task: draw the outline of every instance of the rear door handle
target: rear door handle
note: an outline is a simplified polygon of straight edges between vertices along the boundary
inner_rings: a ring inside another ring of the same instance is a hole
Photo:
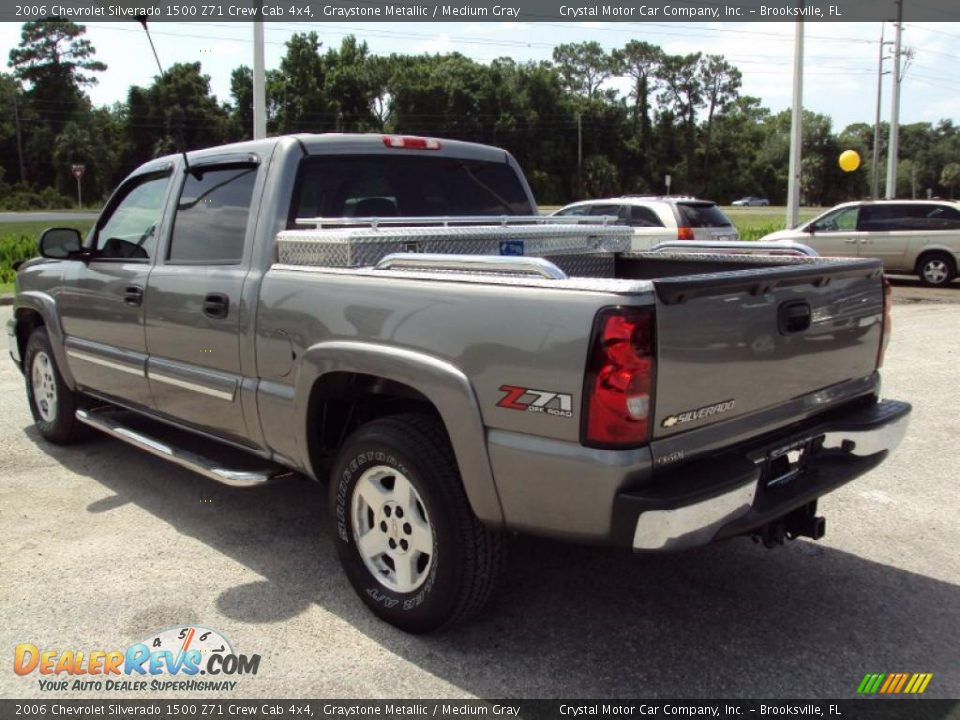
[[[136,285],[132,285],[124,288],[123,295],[123,302],[128,305],[135,306],[141,306],[143,299],[143,287]]]
[[[210,293],[205,296],[203,307],[203,313],[209,317],[216,318],[226,318],[229,312],[229,300],[228,296],[222,293]]]

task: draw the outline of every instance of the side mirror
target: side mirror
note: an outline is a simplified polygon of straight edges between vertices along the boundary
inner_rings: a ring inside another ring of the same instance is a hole
[[[41,255],[46,258],[57,259],[68,259],[73,254],[80,252],[82,248],[81,236],[78,230],[71,228],[49,228],[42,233],[39,240],[39,250]]]

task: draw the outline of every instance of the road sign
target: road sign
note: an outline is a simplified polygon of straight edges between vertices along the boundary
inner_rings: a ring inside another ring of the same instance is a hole
[[[82,208],[82,202],[81,179],[85,171],[85,164],[71,164],[71,171],[77,182],[78,206]]]

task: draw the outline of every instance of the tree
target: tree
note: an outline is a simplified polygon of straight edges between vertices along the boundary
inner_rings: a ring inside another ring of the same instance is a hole
[[[24,105],[21,109],[21,126],[30,129],[23,142],[26,167],[30,167],[30,178],[42,186],[54,185],[57,173],[51,161],[50,151],[66,124],[77,120],[78,115],[90,112],[91,108],[83,88],[96,83],[95,73],[106,69],[104,63],[94,60],[95,50],[89,40],[83,38],[85,27],[72,22],[56,19],[23,23],[20,44],[9,52],[9,66],[15,79],[25,84]]]
[[[685,145],[685,167],[684,172],[688,189],[693,187],[693,174],[696,122],[696,112],[703,104],[703,91],[702,78],[697,71],[701,58],[700,52],[686,55],[665,55],[658,70],[658,75],[662,89],[659,98],[661,105],[670,108],[674,117],[679,118],[684,129]]]
[[[4,73],[0,73],[0,106],[9,109],[5,112],[0,113],[0,172],[8,182],[23,182],[25,179],[21,170],[20,153],[22,126],[18,127],[17,117],[23,112],[24,100],[22,90],[17,80],[11,75]]]
[[[9,64],[14,70],[14,74],[19,80],[32,84],[35,88],[53,83],[60,83],[62,87],[79,87],[96,84],[96,78],[86,72],[103,72],[107,65],[93,59],[95,50],[90,42],[81,36],[86,32],[85,27],[68,21],[54,20],[24,22],[21,34],[21,40],[18,47],[10,51]]]
[[[568,90],[576,95],[585,98],[593,98],[599,95],[601,85],[613,74],[614,65],[610,56],[605,53],[599,43],[594,40],[589,42],[562,44],[554,48],[552,56]]]
[[[233,139],[230,133],[231,126],[228,112],[210,92],[210,78],[201,72],[201,64],[197,63],[177,63],[171,67],[148,88],[131,87],[128,95],[127,110],[123,124],[128,145],[122,161],[128,170],[153,157],[178,152],[182,145],[188,150],[218,145]]]
[[[372,73],[369,52],[366,42],[358,43],[355,37],[351,35],[344,38],[338,50],[329,50],[324,58],[326,74],[325,91],[337,109],[337,129],[346,132],[364,132],[379,126],[378,118],[374,111],[375,101],[381,94],[383,87],[379,84],[383,81]]]
[[[951,199],[954,197],[954,189],[956,185],[960,184],[960,163],[952,162],[944,166],[940,178],[940,185],[948,189]]]
[[[737,97],[741,82],[741,74],[739,70],[728,63],[721,55],[708,55],[700,61],[698,66],[699,78],[707,110],[707,117],[704,130],[704,159],[703,163],[704,191],[709,194],[711,179],[710,172],[711,146],[714,115],[726,111]]]
[[[635,142],[628,144],[635,168],[633,186],[641,185],[633,189],[643,190],[648,183],[650,152],[651,121],[650,114],[650,95],[659,89],[657,73],[665,55],[660,47],[646,42],[632,40],[622,49],[614,50],[611,55],[615,72],[627,74],[634,82],[630,93],[633,103],[632,117]]]
[[[279,70],[269,74],[267,81],[267,92],[276,104],[274,129],[277,133],[320,132],[336,129],[337,108],[328,96],[326,90],[326,66],[319,52],[322,46],[315,31],[304,34],[294,34],[286,44],[287,50],[281,61]]]
[[[231,118],[241,139],[249,139],[253,138],[253,74],[250,67],[242,65],[232,70],[230,86],[233,103],[231,110]]]
[[[649,132],[649,94],[658,90],[657,73],[665,55],[660,47],[643,41],[630,40],[624,48],[612,51],[611,57],[615,72],[625,72],[633,81],[630,97],[634,100],[633,110],[634,125],[642,138]]]

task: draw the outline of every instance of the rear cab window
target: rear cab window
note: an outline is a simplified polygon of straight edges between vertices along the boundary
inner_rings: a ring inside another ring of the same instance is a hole
[[[693,228],[728,227],[732,227],[732,222],[715,203],[708,203],[678,202],[676,206],[681,220],[681,225]]]
[[[177,206],[166,264],[238,264],[242,261],[247,227],[257,170],[256,165],[234,165],[195,169],[187,174]]]
[[[534,211],[523,185],[513,168],[508,163],[445,157],[362,155],[309,156],[302,161],[288,225],[296,228],[295,218],[322,217],[386,217],[516,215],[532,215]]]

